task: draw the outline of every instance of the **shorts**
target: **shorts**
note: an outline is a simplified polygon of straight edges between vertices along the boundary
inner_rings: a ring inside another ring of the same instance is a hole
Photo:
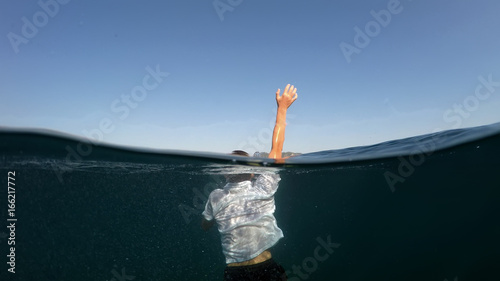
[[[278,264],[271,258],[271,259],[264,261],[264,262],[252,265],[231,267],[227,266],[224,272],[224,281],[286,281],[287,277],[284,268]]]

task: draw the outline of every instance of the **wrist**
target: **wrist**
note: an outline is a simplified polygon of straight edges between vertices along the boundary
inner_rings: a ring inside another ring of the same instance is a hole
[[[278,113],[286,113],[288,108],[289,107],[278,105],[278,110],[277,108]]]

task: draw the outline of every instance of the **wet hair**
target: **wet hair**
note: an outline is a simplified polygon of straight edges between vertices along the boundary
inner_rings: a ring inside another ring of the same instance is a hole
[[[231,154],[232,155],[236,155],[249,157],[249,154],[246,152],[242,150],[233,150]]]

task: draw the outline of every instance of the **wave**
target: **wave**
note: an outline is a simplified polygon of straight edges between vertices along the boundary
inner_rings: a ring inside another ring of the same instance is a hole
[[[153,171],[174,168],[164,164],[172,162],[164,160],[173,158],[185,159],[188,165],[212,163],[205,171],[210,172],[217,172],[219,165],[230,165],[235,164],[265,167],[283,167],[324,164],[340,164],[348,162],[367,161],[419,154],[430,154],[480,140],[492,137],[500,137],[500,122],[494,124],[470,128],[449,130],[440,132],[384,142],[372,145],[314,152],[291,157],[279,163],[267,158],[253,157],[246,157],[210,152],[202,152],[168,149],[159,149],[110,144],[106,143],[97,143],[85,138],[56,131],[43,129],[26,129],[0,128],[0,150],[2,154],[2,164],[8,156],[9,164],[28,165],[44,164],[61,166],[61,169],[93,169],[111,167],[118,170],[123,168],[129,172],[135,169],[143,171],[145,169]],[[109,155],[114,155],[112,162]],[[182,168],[178,163],[175,168]]]

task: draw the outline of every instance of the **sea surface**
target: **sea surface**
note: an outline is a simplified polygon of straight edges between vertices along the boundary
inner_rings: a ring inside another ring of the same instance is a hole
[[[0,231],[0,280],[91,280],[95,281],[190,280],[222,280],[225,264],[216,227],[206,232],[200,229],[201,214],[210,191],[224,186],[224,173],[279,173],[282,180],[275,196],[277,221],[285,236],[272,250],[274,259],[286,269],[290,280],[450,281],[479,280],[500,280],[500,123],[486,126],[448,131],[381,143],[376,145],[304,154],[279,163],[263,158],[248,158],[212,153],[196,153],[183,151],[145,149],[99,144],[60,133],[42,130],[0,129],[1,226]]]

